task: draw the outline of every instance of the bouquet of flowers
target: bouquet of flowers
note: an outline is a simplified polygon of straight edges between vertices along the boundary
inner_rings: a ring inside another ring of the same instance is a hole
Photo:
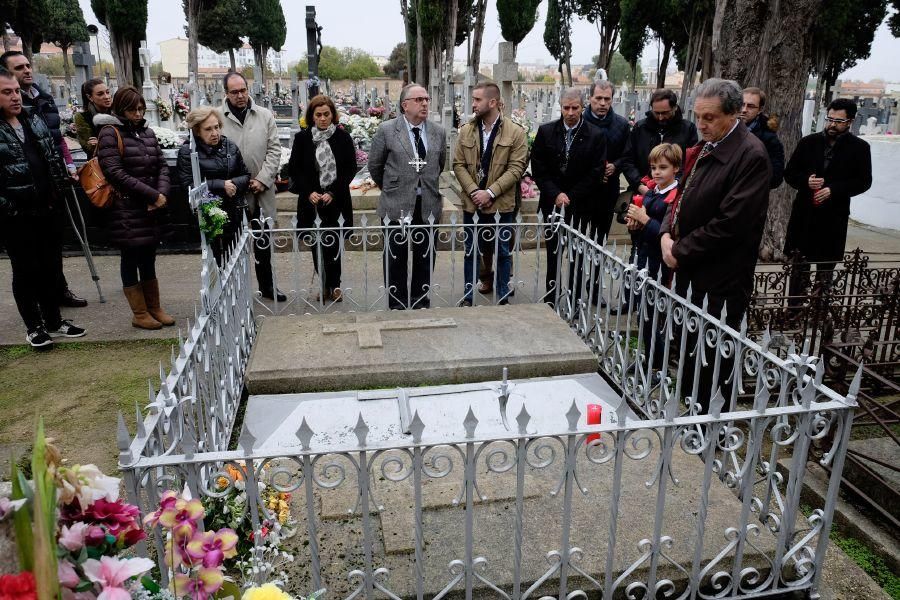
[[[162,98],[158,98],[154,100],[159,114],[159,119],[163,121],[170,120],[172,116],[172,110],[169,103],[165,102]]]
[[[532,130],[533,125],[526,112],[524,109],[517,109],[512,111],[510,118],[513,122],[524,128],[527,136]]]
[[[204,195],[199,208],[199,224],[201,230],[209,241],[221,235],[224,231],[224,227],[229,222],[228,214],[221,207],[222,203],[222,199],[214,194],[208,193]]]
[[[157,126],[150,126],[158,141],[161,149],[177,149],[181,144],[180,140],[175,132],[169,128]]]
[[[382,105],[378,107],[370,107],[367,112],[370,117],[380,118],[379,119],[383,118],[385,113],[385,109]]]
[[[521,197],[524,199],[534,198],[538,196],[537,187],[530,175],[525,175],[520,182]]]
[[[357,165],[362,165],[366,164],[368,159],[368,153],[361,149],[357,149],[355,154],[356,156],[356,161]]]
[[[182,95],[176,98],[174,104],[175,106],[175,110],[179,117],[183,120],[187,115],[190,110],[189,98],[189,94],[185,91]]]

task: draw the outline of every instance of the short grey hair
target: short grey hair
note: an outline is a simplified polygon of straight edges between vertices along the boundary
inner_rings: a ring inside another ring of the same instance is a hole
[[[591,85],[589,93],[592,97],[598,88],[603,89],[609,89],[614,95],[615,91],[615,87],[610,81],[603,79],[599,80],[595,80]]]
[[[722,112],[729,115],[737,114],[742,109],[743,99],[743,92],[741,86],[735,81],[716,78],[710,78],[700,84],[696,89],[696,94],[695,98],[719,98]]]
[[[559,98],[560,103],[568,99],[577,98],[582,106],[585,104],[585,99],[584,94],[582,89],[574,87],[563,88]]]
[[[402,104],[407,98],[409,92],[412,88],[416,87],[420,87],[425,89],[423,85],[413,82],[411,82],[403,87],[400,92],[398,104]]]

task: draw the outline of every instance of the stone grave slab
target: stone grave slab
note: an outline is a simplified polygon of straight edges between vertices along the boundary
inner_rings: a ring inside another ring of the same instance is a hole
[[[499,379],[505,366],[511,378],[538,377],[596,372],[596,358],[585,344],[546,304],[464,307],[425,310],[267,317],[260,328],[245,377],[250,395],[481,382]]]

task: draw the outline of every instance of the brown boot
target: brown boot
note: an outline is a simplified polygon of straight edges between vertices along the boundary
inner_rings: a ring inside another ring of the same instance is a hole
[[[160,299],[158,279],[153,279],[142,282],[143,294],[146,301],[147,310],[154,319],[165,326],[171,326],[175,324],[175,319],[163,310],[160,305]]]
[[[122,289],[127,299],[133,313],[132,326],[139,328],[153,330],[161,329],[162,325],[147,312],[147,306],[141,284],[133,285]]]

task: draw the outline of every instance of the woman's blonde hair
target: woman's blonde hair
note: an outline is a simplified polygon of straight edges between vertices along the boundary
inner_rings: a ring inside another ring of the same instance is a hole
[[[679,145],[668,143],[663,143],[654,147],[651,151],[649,157],[649,163],[652,164],[659,161],[661,159],[666,161],[676,169],[681,169],[683,154]]]
[[[223,116],[220,110],[212,106],[201,106],[191,110],[188,114],[185,120],[187,127],[193,131],[194,135],[199,135],[199,126],[211,116],[215,116],[218,121],[220,126],[223,124]]]

